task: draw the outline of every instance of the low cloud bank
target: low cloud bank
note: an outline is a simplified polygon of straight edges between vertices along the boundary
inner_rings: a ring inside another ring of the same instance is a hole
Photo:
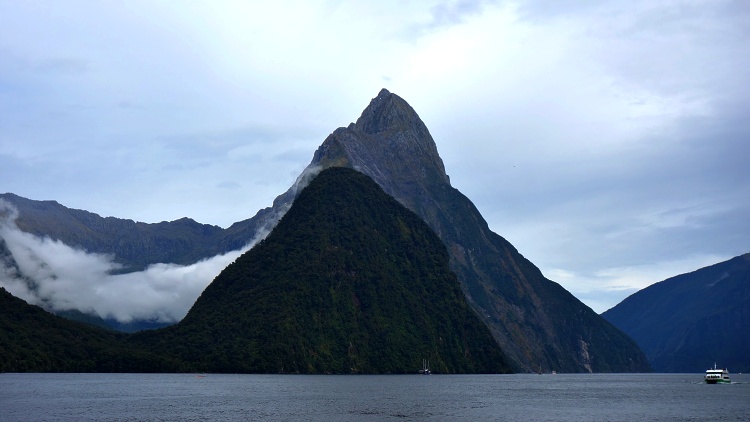
[[[19,212],[11,203],[0,200],[0,285],[14,295],[30,303],[52,311],[76,310],[125,323],[135,320],[146,320],[168,323],[177,322],[183,318],[203,291],[219,273],[241,255],[267,236],[289,209],[294,199],[322,169],[318,166],[310,165],[300,175],[290,189],[288,202],[276,204],[276,210],[264,223],[253,240],[242,249],[215,256],[187,266],[163,263],[154,264],[142,271],[123,274],[111,274],[122,267],[114,259],[113,255],[90,253],[69,246],[60,241],[33,235],[22,231],[14,224]]]
[[[73,248],[59,241],[45,237],[41,238],[19,230],[15,223],[18,212],[13,206],[0,200],[0,237],[4,242],[7,253],[0,252],[0,286],[31,304],[39,305],[51,311],[78,310],[125,323],[135,320],[150,320],[169,323],[176,322],[183,318],[207,285],[226,267],[252,246],[254,242],[239,250],[212,257],[187,266],[160,263],[152,265],[142,271],[123,274],[110,274],[120,267],[112,255],[90,253]]]

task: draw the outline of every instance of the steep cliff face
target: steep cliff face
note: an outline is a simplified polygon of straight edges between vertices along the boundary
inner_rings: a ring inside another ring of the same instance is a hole
[[[449,180],[435,144],[427,128],[412,108],[403,99],[383,89],[364,111],[356,123],[351,124],[346,128],[339,128],[328,137],[315,153],[311,166],[327,167],[332,166],[345,166],[353,168],[371,177],[389,194],[414,211],[420,211],[422,216],[443,205],[435,201],[431,192],[450,186]]]
[[[616,306],[602,314],[604,318],[630,335],[640,346],[648,358],[654,370],[661,372],[702,372],[715,362],[733,372],[750,372],[750,287],[750,253],[720,263],[661,281],[635,293]]]
[[[370,176],[390,195],[422,218],[439,236],[449,250],[451,268],[459,276],[464,292],[475,310],[491,330],[497,341],[522,370],[554,370],[576,372],[645,371],[649,369],[644,355],[630,338],[604,320],[559,285],[547,279],[505,239],[489,230],[487,223],[469,199],[452,187],[434,142],[426,126],[406,101],[384,89],[371,102],[356,122],[333,132],[315,153],[309,168],[339,166],[350,167]]]

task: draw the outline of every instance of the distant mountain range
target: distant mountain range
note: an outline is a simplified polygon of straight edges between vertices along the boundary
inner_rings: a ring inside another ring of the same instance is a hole
[[[635,293],[601,315],[606,319],[632,337],[646,354],[653,369],[659,372],[703,372],[715,363],[723,368],[727,367],[733,372],[750,372],[750,296],[750,253],[720,263],[661,281]]]
[[[226,229],[216,226],[199,223],[189,218],[151,224],[111,217],[104,218],[91,212],[68,208],[53,200],[41,201],[30,200],[11,193],[0,194],[0,199],[12,204],[18,211],[18,217],[14,220],[17,227],[27,233],[59,240],[66,244],[93,253],[112,254],[115,261],[123,265],[122,272],[140,271],[153,263],[171,263],[185,265],[222,253],[240,249],[253,240],[269,220],[275,222],[270,216],[271,208],[260,210],[254,218],[238,222]],[[278,209],[287,204],[278,204]]]
[[[583,304],[558,284],[547,279],[506,240],[489,230],[486,222],[468,198],[452,187],[429,131],[413,109],[403,99],[383,89],[371,102],[356,122],[333,132],[315,152],[312,162],[288,191],[277,198],[272,207],[262,210],[253,218],[237,223],[226,229],[197,223],[189,219],[150,224],[97,216],[86,211],[70,210],[54,202],[29,201],[9,193],[1,197],[19,210],[16,224],[22,231],[61,240],[65,244],[91,252],[114,254],[114,259],[123,265],[122,272],[140,270],[153,263],[166,262],[186,264],[224,252],[241,248],[263,238],[292,205],[302,188],[324,168],[348,167],[370,177],[389,195],[421,218],[438,236],[447,249],[450,268],[456,275],[468,305],[488,328],[512,367],[521,371],[608,372],[637,372],[649,370],[648,362],[634,341]],[[5,249],[5,266],[13,266],[13,257]]]

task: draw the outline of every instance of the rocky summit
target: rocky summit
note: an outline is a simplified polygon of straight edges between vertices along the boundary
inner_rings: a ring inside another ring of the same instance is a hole
[[[649,371],[647,359],[632,339],[603,319],[558,284],[545,278],[538,268],[520,254],[508,241],[491,231],[483,217],[469,199],[452,186],[429,130],[409,104],[384,88],[370,103],[354,124],[334,130],[315,153],[309,169],[340,166],[353,168],[371,177],[391,196],[418,215],[436,232],[448,249],[451,269],[456,273],[466,296],[475,311],[492,331],[494,337],[521,371],[610,372]]]

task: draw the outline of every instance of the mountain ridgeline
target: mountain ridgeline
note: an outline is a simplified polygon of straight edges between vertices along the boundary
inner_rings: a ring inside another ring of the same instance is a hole
[[[177,325],[153,332],[142,332],[133,339],[149,349],[175,351],[183,360],[194,362],[199,370],[215,372],[313,373],[415,373],[425,358],[430,361],[434,371],[441,373],[494,373],[511,371],[510,364],[489,332],[468,306],[455,276],[450,270],[446,248],[426,224],[387,195],[368,177],[349,169],[336,168],[321,172],[295,201],[293,206],[267,238],[228,267],[208,286],[184,319]]]
[[[199,223],[189,218],[183,218],[170,222],[146,223],[112,217],[103,217],[87,211],[68,208],[52,200],[34,201],[10,193],[0,194],[0,199],[12,205],[19,211],[14,223],[24,232],[61,241],[67,245],[93,253],[112,255],[115,261],[123,266],[121,272],[141,271],[151,264],[168,263],[188,265],[205,258],[241,248],[251,242],[269,220],[270,208],[261,210],[255,218],[236,223],[226,229],[216,226]]]
[[[661,372],[701,372],[717,363],[722,367],[727,367],[733,372],[750,372],[750,279],[750,253],[720,263],[661,281],[633,294],[616,306],[602,314],[604,318],[630,335],[640,346],[648,358],[654,370]]]
[[[139,270],[152,263],[164,262],[186,264],[241,247],[263,237],[290,208],[308,180],[323,169],[343,167],[353,169],[369,177],[387,194],[416,215],[432,229],[447,250],[449,267],[455,275],[468,306],[489,330],[512,367],[521,371],[605,372],[641,372],[650,370],[647,360],[635,342],[578,300],[558,284],[547,279],[505,239],[492,232],[472,202],[452,186],[429,130],[408,103],[383,89],[369,104],[357,121],[330,134],[315,153],[311,162],[293,186],[274,201],[273,206],[259,211],[255,217],[237,223],[226,229],[200,224],[188,219],[151,224],[101,217],[84,211],[70,210],[56,203],[29,201],[9,194],[2,197],[18,209],[17,226],[24,231],[61,240],[71,246],[94,252],[114,255],[116,261],[124,265],[123,272]],[[291,361],[284,360],[284,370],[305,372],[305,365],[293,363],[307,352],[300,349]],[[363,349],[359,348],[350,368],[369,368],[371,357],[362,358]],[[206,291],[196,305],[217,294],[213,284],[230,286],[221,275]],[[440,359],[431,351],[433,365],[439,365],[447,352],[441,352]],[[336,372],[346,372],[342,362],[338,367],[324,368]],[[185,320],[197,325],[191,310]],[[289,333],[302,328],[282,325]],[[280,363],[270,361],[263,364],[269,369]],[[333,253],[325,258],[339,262]],[[320,363],[306,360],[315,369]],[[188,330],[181,325],[173,330]],[[254,326],[246,329],[260,330]]]
[[[368,177],[350,169],[334,168],[321,172],[297,199],[272,233],[263,241],[227,267],[205,290],[185,318],[175,326],[128,335],[111,332],[62,319],[0,291],[0,336],[3,346],[0,356],[0,370],[105,372],[200,371],[226,373],[416,373],[426,359],[437,373],[510,373],[511,363],[467,303],[455,275],[449,270],[447,249],[424,222],[386,194]]]
[[[384,89],[371,102],[356,122],[333,132],[316,152],[310,166],[323,168],[340,166],[353,168],[371,177],[390,195],[418,215],[436,232],[448,249],[451,269],[456,273],[469,302],[492,332],[498,343],[521,370],[536,371],[541,367],[543,371],[588,372],[641,372],[650,370],[647,360],[634,341],[599,316],[558,284],[547,279],[505,239],[491,231],[486,222],[471,201],[451,186],[435,144],[427,128],[412,108],[402,99]]]

